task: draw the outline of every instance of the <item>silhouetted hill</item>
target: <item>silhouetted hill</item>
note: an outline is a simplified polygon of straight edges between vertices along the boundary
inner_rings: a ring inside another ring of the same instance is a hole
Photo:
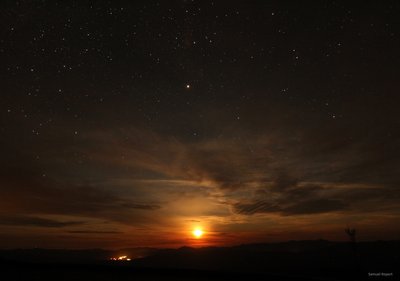
[[[125,255],[133,259],[136,258],[141,258],[153,254],[159,250],[159,249],[144,247],[140,247],[136,248],[128,248],[117,250],[89,249],[78,250],[56,249],[42,249],[38,248],[30,249],[22,249],[0,250],[0,260],[29,262],[42,263],[97,263],[107,261],[112,257],[116,257]]]
[[[115,256],[126,255],[132,258],[133,259],[142,258],[153,254],[160,250],[160,249],[148,247],[137,247],[135,248],[126,248],[114,251],[111,253]]]
[[[98,261],[102,261],[108,259],[112,255],[112,251],[110,251],[99,249],[70,250],[62,249],[44,249],[37,248],[33,249],[22,249],[4,250],[0,250],[0,258],[4,260],[13,261],[33,262],[42,263],[46,262],[57,263],[89,263]]]
[[[398,277],[397,269],[400,264],[400,241],[385,241],[363,242],[357,243],[356,251],[349,243],[318,240],[313,241],[293,241],[278,243],[266,243],[241,245],[230,247],[208,247],[200,248],[182,247],[178,249],[130,248],[113,251],[97,249],[85,250],[60,250],[36,249],[0,250],[0,268],[4,275],[19,276],[24,280],[54,280],[53,276],[69,276],[70,279],[54,278],[60,280],[125,280],[130,277],[136,280],[200,280],[230,280],[241,275],[243,280],[312,280],[371,280],[367,273],[388,273],[394,276],[385,277],[385,280]],[[147,257],[137,258],[129,262],[110,262],[109,257],[127,254],[131,257]],[[19,280],[12,278],[8,280]]]
[[[348,243],[317,240],[315,241],[292,241],[281,243],[253,244],[230,247],[209,247],[196,249],[188,247],[183,247],[179,249],[160,250],[155,254],[145,258],[133,261],[136,267],[177,268],[209,270],[217,270],[229,272],[239,272],[268,273],[311,276],[320,277],[332,276],[337,278],[348,279],[343,276],[347,276],[351,279],[355,276],[367,276],[369,272],[386,272],[393,273],[400,263],[400,241],[382,241],[358,243],[356,252]]]

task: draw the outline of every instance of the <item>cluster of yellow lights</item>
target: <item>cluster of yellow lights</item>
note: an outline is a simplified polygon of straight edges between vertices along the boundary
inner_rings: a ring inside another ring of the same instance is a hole
[[[126,255],[124,256],[114,257],[110,258],[110,260],[117,261],[131,261],[130,257],[129,259]]]

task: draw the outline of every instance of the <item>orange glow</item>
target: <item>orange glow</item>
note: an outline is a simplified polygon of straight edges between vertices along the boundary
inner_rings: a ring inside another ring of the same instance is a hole
[[[203,234],[203,233],[202,229],[198,228],[197,228],[195,229],[194,229],[192,233],[193,233],[193,235],[197,238],[201,238]]]
[[[128,258],[125,254],[124,256],[114,257],[110,258],[110,260],[115,261],[131,261],[131,258]]]

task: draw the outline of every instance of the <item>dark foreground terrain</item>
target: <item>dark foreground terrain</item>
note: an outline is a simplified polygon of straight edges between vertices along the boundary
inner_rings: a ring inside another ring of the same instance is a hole
[[[177,249],[164,249],[160,250],[143,248],[114,251],[96,250],[46,250],[42,249],[20,250],[6,250],[0,251],[0,280],[399,280],[398,270],[400,263],[400,241],[386,241],[364,242],[353,245],[347,243],[319,241],[295,241],[280,243],[243,245],[232,247],[209,247],[196,249],[188,247],[184,247]],[[140,255],[147,253],[147,257],[135,258],[130,261],[108,261],[110,257],[123,252]]]
[[[308,276],[292,276],[289,274],[282,274],[240,273],[234,272],[212,271],[184,269],[146,268],[138,268],[133,266],[123,265],[96,265],[92,264],[88,265],[78,264],[30,264],[18,263],[11,264],[4,264],[1,268],[2,275],[0,280],[82,280],[139,280],[137,281],[146,280],[194,280],[198,281],[205,280],[291,280],[295,281],[318,280],[324,280],[326,279],[311,278]]]

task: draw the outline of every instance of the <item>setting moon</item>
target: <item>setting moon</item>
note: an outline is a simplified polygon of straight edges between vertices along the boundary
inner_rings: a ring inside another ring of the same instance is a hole
[[[194,237],[199,238],[201,238],[203,234],[203,233],[202,229],[198,228],[197,228],[195,229],[194,229],[192,233],[194,236]]]

